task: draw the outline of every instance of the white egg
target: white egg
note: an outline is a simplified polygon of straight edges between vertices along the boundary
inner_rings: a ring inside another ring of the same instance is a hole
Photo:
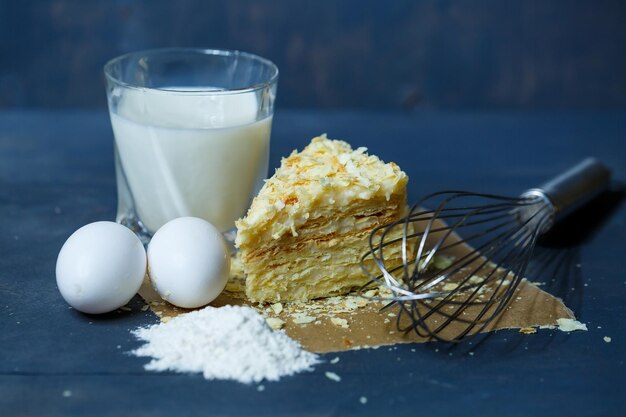
[[[227,247],[219,230],[205,220],[193,217],[181,217],[168,222],[155,233],[148,247],[148,261],[149,275],[155,289],[163,299],[177,306],[185,308],[194,308],[203,306],[214,300],[223,290],[228,280],[230,269],[230,258]]]
[[[129,229],[117,223],[104,221],[89,224],[80,228],[69,237],[59,253],[56,265],[56,275],[57,285],[64,299],[74,308],[85,313],[98,314],[112,311],[126,304],[139,290],[146,272],[147,259],[145,250],[139,238]]]

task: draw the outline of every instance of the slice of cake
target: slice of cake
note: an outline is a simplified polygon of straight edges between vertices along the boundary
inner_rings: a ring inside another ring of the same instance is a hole
[[[368,282],[368,278],[362,271],[359,264],[361,257],[368,247],[368,237],[374,227],[395,221],[403,215],[406,209],[406,193],[407,175],[394,163],[386,164],[377,157],[366,153],[366,147],[353,150],[347,142],[327,139],[325,135],[315,138],[300,152],[295,151],[281,162],[273,177],[268,180],[254,200],[245,218],[238,220],[236,244],[240,248],[246,279],[246,294],[249,299],[260,302],[301,301],[346,293]],[[399,259],[399,253],[387,253],[387,259]]]

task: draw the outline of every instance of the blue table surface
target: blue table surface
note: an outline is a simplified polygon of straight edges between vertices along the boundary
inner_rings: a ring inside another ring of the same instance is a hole
[[[549,290],[564,299],[590,331],[570,333],[544,329],[533,335],[522,335],[514,330],[500,331],[484,339],[474,338],[456,347],[437,343],[399,346],[324,355],[325,362],[311,372],[264,384],[265,388],[231,382],[208,382],[198,375],[146,372],[143,367],[147,360],[126,353],[139,345],[128,332],[133,328],[158,322],[153,313],[141,311],[142,301],[136,297],[131,303],[132,311],[98,317],[83,315],[68,307],[56,289],[54,270],[57,255],[65,239],[77,228],[89,222],[114,219],[116,201],[111,128],[105,111],[0,111],[0,415],[103,415],[166,416],[193,415],[364,415],[440,415],[495,416],[624,415],[626,407],[626,261],[626,209],[622,201],[626,167],[626,112],[560,112],[514,113],[426,112],[413,114],[337,111],[330,112],[278,110],[274,122],[270,167],[278,166],[280,158],[321,132],[346,140],[357,146],[365,146],[385,160],[394,160],[410,175],[409,194],[411,201],[431,191],[453,188],[513,195],[546,179],[588,155],[596,155],[614,170],[613,190],[573,220],[556,237],[550,251],[566,254],[567,266]],[[325,370],[341,375],[340,383],[325,378]],[[327,362],[336,356],[341,360],[334,365]]]

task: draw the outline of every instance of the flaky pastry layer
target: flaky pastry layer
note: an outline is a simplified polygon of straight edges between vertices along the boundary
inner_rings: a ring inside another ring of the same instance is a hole
[[[366,148],[353,149],[346,142],[327,139],[324,135],[316,138],[301,152],[294,152],[282,161],[274,176],[267,181],[244,218],[236,221],[237,231],[236,245],[240,248],[243,267],[246,274],[246,296],[253,301],[300,301],[345,293],[367,283],[369,279],[360,266],[361,257],[368,248],[368,237],[375,228],[395,221],[403,215],[406,209],[406,192],[407,176],[396,164],[382,162],[378,157],[366,154]],[[400,249],[389,248],[386,252],[390,263],[399,263]],[[368,267],[374,267],[371,260],[366,262]]]

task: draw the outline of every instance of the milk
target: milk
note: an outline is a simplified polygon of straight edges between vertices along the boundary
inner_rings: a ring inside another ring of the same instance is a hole
[[[272,117],[256,121],[258,105],[255,93],[221,94],[209,95],[190,92],[181,93],[139,89],[125,91],[111,117],[119,163],[117,174],[119,195],[118,220],[135,213],[147,229],[152,233],[169,220],[183,216],[195,216],[207,220],[224,232],[234,227],[234,221],[244,215],[252,196],[258,191],[268,171],[269,141]]]

